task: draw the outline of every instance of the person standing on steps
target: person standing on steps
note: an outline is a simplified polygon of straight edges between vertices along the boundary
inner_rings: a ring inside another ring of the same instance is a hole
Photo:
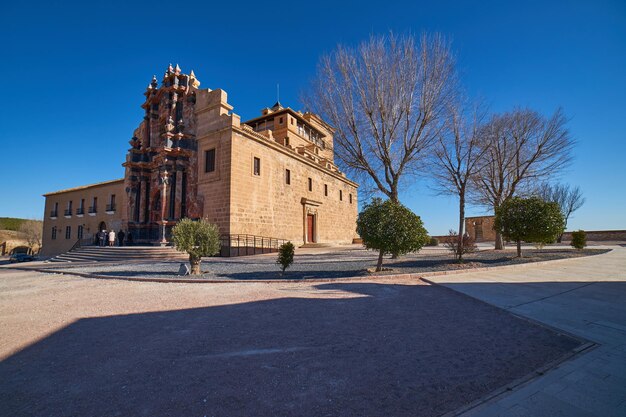
[[[109,246],[111,247],[114,246],[115,240],[115,235],[116,235],[114,231],[112,230],[111,230],[108,235]]]
[[[125,232],[124,234],[123,230],[120,230],[117,235],[118,237],[118,244],[119,246],[123,246],[124,244]]]
[[[99,232],[99,242],[101,247],[105,247],[106,246],[107,234],[106,229],[105,231],[104,229]]]

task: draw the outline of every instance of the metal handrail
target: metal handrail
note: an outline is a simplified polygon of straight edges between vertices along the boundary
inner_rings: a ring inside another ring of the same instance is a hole
[[[235,255],[232,250],[236,249],[236,256],[251,255],[259,253],[265,253],[278,251],[279,247],[288,241],[287,239],[282,239],[262,236],[243,234],[220,235],[220,239],[221,247],[229,254],[226,256],[231,256]]]

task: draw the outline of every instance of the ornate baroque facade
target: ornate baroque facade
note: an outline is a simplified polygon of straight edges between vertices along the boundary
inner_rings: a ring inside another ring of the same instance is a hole
[[[68,250],[80,238],[88,242],[97,230],[105,227],[132,233],[134,242],[148,244],[165,243],[178,220],[186,217],[194,219],[204,218],[217,224],[226,240],[235,236],[247,235],[291,240],[295,243],[351,243],[354,237],[357,211],[357,184],[347,179],[334,163],[332,128],[314,114],[298,112],[277,103],[271,108],[264,108],[260,117],[244,122],[234,113],[223,90],[200,89],[200,83],[193,72],[184,75],[179,67],[169,65],[160,84],[154,76],[145,93],[144,118],[132,136],[126,158],[124,179],[46,194],[46,209],[44,225],[44,254],[54,254]],[[100,218],[94,199],[108,202],[105,218]],[[77,203],[85,212],[87,203],[95,212],[86,217],[77,215]],[[65,216],[59,217],[57,213],[59,207],[63,208]]]

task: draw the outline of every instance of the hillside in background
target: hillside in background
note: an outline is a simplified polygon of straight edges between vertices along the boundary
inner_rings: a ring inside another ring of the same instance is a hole
[[[0,230],[2,230],[19,231],[20,227],[25,221],[30,220],[28,219],[17,218],[5,217],[0,217]],[[37,221],[41,222],[42,221],[36,220]]]

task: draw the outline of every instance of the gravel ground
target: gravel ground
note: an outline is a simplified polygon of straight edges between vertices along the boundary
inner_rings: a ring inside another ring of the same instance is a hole
[[[378,274],[399,274],[507,265],[601,254],[609,251],[605,249],[588,249],[582,250],[545,248],[541,250],[524,249],[524,258],[517,258],[515,250],[498,251],[484,250],[467,256],[463,264],[457,263],[445,250],[430,248],[420,253],[407,255],[395,260],[386,258],[383,267],[391,269]],[[288,269],[284,279],[337,278],[364,276],[369,275],[366,269],[375,267],[377,258],[374,252],[361,249],[347,249],[316,253],[296,254],[293,266]],[[205,258],[201,265],[203,273],[200,278],[215,280],[267,280],[283,278],[275,262],[276,254],[267,254],[254,256],[231,258]],[[65,270],[102,276],[123,277],[177,278],[180,262],[152,262],[150,263],[128,263],[120,265],[72,265],[54,268],[59,271]]]
[[[375,280],[312,285],[308,283],[229,283],[204,285],[85,279],[81,277],[0,269],[0,416],[353,416],[436,416],[459,408],[573,351],[581,341],[535,324],[507,312],[448,289],[413,280]]]

